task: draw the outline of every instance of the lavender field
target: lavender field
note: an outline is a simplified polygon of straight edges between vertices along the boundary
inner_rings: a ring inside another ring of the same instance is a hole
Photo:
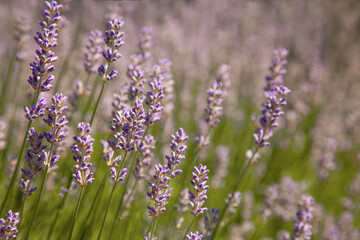
[[[112,1],[88,0],[2,0],[0,7],[0,239],[42,240],[115,239],[176,240],[241,240],[245,239],[276,240],[360,240],[360,2],[356,0],[331,1],[287,0],[180,0],[176,1],[156,0]]]

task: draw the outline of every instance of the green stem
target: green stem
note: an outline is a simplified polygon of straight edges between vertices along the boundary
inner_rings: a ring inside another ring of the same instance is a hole
[[[0,212],[1,217],[3,212],[3,211],[7,201],[9,199],[9,195],[12,189],[17,178],[21,161],[26,144],[26,142],[28,131],[29,131],[32,124],[32,121],[29,121],[27,126],[23,141],[18,159],[10,181],[10,183],[7,189],[5,196],[1,205]]]
[[[42,193],[43,193],[46,180],[48,171],[48,169],[46,166],[44,173],[43,172],[43,177],[41,183],[40,189],[36,199],[35,206],[33,213],[31,217],[29,226],[24,238],[26,240],[29,238],[31,230],[32,230],[32,226],[36,215]]]
[[[154,216],[149,226],[149,228],[147,232],[150,233],[150,239],[152,239],[153,235],[155,235],[155,233],[153,233],[153,232],[156,227],[155,225],[157,224],[158,216],[155,217]]]
[[[73,177],[72,178],[72,173],[70,173],[68,178],[68,182],[66,187],[68,191],[65,194],[59,203],[56,210],[56,214],[54,219],[51,225],[50,224],[50,229],[48,235],[46,239],[51,239],[52,234],[54,229],[55,229],[56,224],[60,214],[60,212],[65,204],[65,202],[69,194],[69,189],[70,189]]]
[[[186,231],[184,236],[183,240],[186,240],[186,236],[191,230],[191,228],[195,221],[195,216],[193,216],[191,222]]]
[[[71,240],[72,236],[75,223],[78,213],[81,203],[84,191],[85,186],[83,186],[85,185],[81,186],[80,193],[79,193],[75,209],[74,210],[74,211],[71,223],[70,228],[69,234],[67,239],[70,240]]]
[[[101,226],[99,234],[97,239],[99,240],[101,238],[102,232],[106,219],[108,212],[110,206],[114,191],[115,191],[116,185],[117,183],[115,182],[113,187],[111,193],[106,209],[105,213]]]
[[[90,122],[90,125],[92,125],[95,115],[97,109],[102,95],[103,94],[106,83],[106,81],[103,81],[102,87],[96,102],[95,107],[92,114]]]
[[[216,234],[219,228],[220,224],[226,213],[231,202],[232,202],[234,195],[234,193],[237,189],[242,181],[243,178],[245,174],[248,170],[250,166],[251,166],[253,162],[252,161],[259,149],[260,148],[256,148],[256,149],[246,165],[243,171],[241,171],[241,173],[236,183],[233,188],[231,197],[227,203],[226,203],[225,207],[222,212],[217,222],[213,233],[210,239],[210,240],[215,239]]]
[[[80,232],[80,236],[83,235],[83,234],[86,229],[88,225],[89,219],[91,223],[95,222],[92,220],[94,215],[92,215],[95,209],[95,205],[97,201],[99,196],[101,196],[101,193],[104,188],[105,183],[110,171],[110,168],[108,168],[108,169],[104,175],[102,179],[101,183],[98,188],[92,203],[89,211],[88,212],[87,216],[86,216],[84,224],[82,224],[82,228]]]
[[[86,114],[89,110],[91,106],[91,104],[93,100],[97,87],[100,81],[100,77],[97,77],[95,80],[95,81],[92,87],[91,88],[91,92],[86,103],[85,108],[83,108],[82,113],[82,121],[84,121]]]

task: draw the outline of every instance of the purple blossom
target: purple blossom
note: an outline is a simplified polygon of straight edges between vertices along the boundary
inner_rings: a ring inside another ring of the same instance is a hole
[[[89,43],[86,46],[87,51],[85,53],[85,59],[84,64],[85,70],[89,73],[95,73],[97,68],[98,68],[98,64],[101,58],[103,50],[102,44],[104,43],[103,38],[103,34],[100,30],[95,30],[90,32],[90,35],[88,39]]]
[[[170,170],[170,177],[172,178],[176,178],[178,174],[179,174],[183,171],[175,168],[180,164],[181,161],[185,159],[184,151],[185,151],[187,147],[185,144],[186,140],[187,142],[188,137],[182,128],[178,128],[180,129],[174,134],[176,135],[171,135],[172,141],[170,145],[171,150],[171,154],[169,157],[167,154],[166,158],[168,161],[167,165]]]
[[[9,210],[7,214],[7,218],[5,219],[1,218],[0,221],[0,239],[11,239],[16,238],[16,234],[18,233],[18,230],[16,226],[20,221],[19,214],[18,212],[13,213],[12,210]]]
[[[68,98],[60,93],[56,93],[52,98],[52,102],[51,106],[47,107],[46,110],[48,114],[46,119],[44,119],[44,122],[53,130],[50,132],[45,132],[44,134],[47,141],[52,144],[55,143],[59,142],[66,136],[65,132],[66,128],[66,126],[68,123],[66,116],[61,116],[63,112],[63,111],[67,110],[67,106],[65,106],[65,102]]]
[[[133,103],[137,100],[138,100],[141,95],[143,92],[144,88],[144,84],[146,81],[145,76],[145,72],[141,70],[142,69],[138,66],[131,71],[130,75],[131,83],[128,90],[128,97],[129,101]]]
[[[201,240],[203,239],[203,235],[196,231],[195,233],[190,232],[190,233],[186,235],[186,238],[189,240]]]
[[[152,31],[151,29],[147,27],[143,27],[141,30],[141,35],[140,33],[139,37],[138,48],[139,46],[141,56],[143,60],[148,60],[151,56],[150,49],[152,46]]]
[[[86,185],[90,184],[94,181],[93,174],[89,168],[93,165],[89,162],[93,148],[93,144],[94,140],[89,134],[91,130],[90,124],[82,122],[78,124],[78,132],[79,136],[74,136],[73,138],[75,142],[70,148],[74,154],[73,158],[75,162],[75,173],[72,175],[78,185]]]
[[[134,170],[133,171],[134,176],[137,180],[141,180],[145,177],[143,172],[145,167],[149,166],[150,164],[151,159],[153,156],[153,150],[155,149],[155,145],[156,141],[152,135],[148,134],[142,139],[144,140],[138,140],[138,142],[136,146],[136,150],[140,155],[141,156],[136,158],[136,165]]]
[[[303,195],[299,204],[299,210],[297,213],[297,218],[294,223],[294,236],[293,240],[298,240],[302,239],[306,240],[310,240],[311,238],[312,232],[311,234],[312,226],[309,224],[313,217],[314,205],[314,200],[311,196]]]
[[[34,38],[35,41],[39,47],[36,51],[35,61],[30,64],[30,68],[32,72],[32,76],[29,77],[28,82],[32,88],[38,92],[49,91],[52,87],[51,83],[54,79],[54,75],[45,76],[47,75],[55,70],[53,63],[59,58],[54,54],[53,50],[57,45],[57,39],[58,25],[57,25],[61,18],[60,13],[61,8],[62,10],[62,5],[57,3],[57,1],[53,0],[50,2],[45,1],[45,7],[42,11],[42,19],[39,23],[42,28],[42,32],[37,32]]]
[[[143,125],[145,121],[145,116],[142,101],[135,101],[135,106],[129,110],[123,109],[125,110],[115,112],[112,121],[111,130],[114,131],[114,140],[108,140],[109,146],[115,151],[121,149],[125,151],[131,151],[135,150],[136,143],[140,139],[142,139],[144,131],[143,129]]]
[[[161,104],[161,101],[164,97],[164,93],[165,87],[162,83],[161,78],[161,70],[160,66],[156,65],[155,65],[153,70],[153,74],[151,76],[153,80],[153,81],[149,82],[149,87],[150,85],[151,90],[147,92],[147,98],[145,101],[146,105],[148,106],[148,110],[146,114],[146,119],[145,124],[146,126],[150,126],[154,123],[160,120],[160,117],[162,112],[164,108]]]
[[[172,190],[170,187],[170,190],[168,184],[170,180],[169,174],[171,170],[165,165],[163,165],[159,164],[154,166],[155,172],[153,176],[153,182],[149,181],[149,186],[150,184],[151,189],[148,193],[147,191],[147,195],[153,202],[154,200],[154,207],[148,206],[147,207],[149,211],[149,215],[153,217],[155,217],[162,213],[166,210],[167,200],[170,196]]]
[[[199,216],[203,214],[203,213],[207,211],[207,207],[203,208],[204,203],[207,198],[206,192],[209,187],[206,183],[208,179],[208,175],[209,171],[205,165],[200,164],[199,167],[194,167],[195,172],[192,173],[193,179],[191,180],[191,184],[192,184],[195,191],[194,193],[190,191],[189,192],[189,203],[192,208],[192,210],[191,214],[195,216]]]
[[[35,106],[32,106],[29,108],[25,106],[23,108],[26,114],[25,117],[29,120],[31,121],[35,119],[44,115],[45,115],[44,107],[47,103],[46,99],[43,97],[41,98],[40,98]]]
[[[216,223],[218,222],[220,209],[211,208],[205,215],[204,221],[206,232],[207,232],[206,235],[208,238],[211,236],[211,232],[215,229]]]
[[[236,213],[236,208],[240,205],[241,199],[242,196],[240,192],[233,192],[235,193],[230,193],[227,199],[226,198],[226,203],[229,204],[227,210],[228,214],[232,215]]]
[[[107,82],[111,80],[116,77],[117,77],[117,71],[113,70],[110,73],[109,69],[109,65],[114,62],[121,57],[121,55],[118,51],[123,44],[124,46],[124,42],[123,39],[124,33],[120,31],[124,23],[123,21],[115,19],[110,20],[107,25],[108,29],[105,32],[105,38],[104,40],[109,49],[103,51],[103,56],[107,62],[109,64],[105,65],[100,65],[98,69],[99,76],[100,75],[103,79],[103,80]]]
[[[274,57],[272,60],[273,65],[270,67],[271,75],[266,77],[267,85],[264,91],[265,103],[263,104],[263,108],[261,112],[261,116],[254,115],[253,119],[257,129],[256,133],[253,135],[254,137],[257,148],[261,148],[270,145],[269,139],[273,136],[273,129],[278,126],[278,118],[284,114],[282,111],[282,107],[286,105],[287,101],[287,96],[291,91],[285,86],[281,85],[283,82],[283,76],[286,72],[284,65],[286,64],[286,60],[284,60],[287,54],[287,49],[279,49],[274,52]]]

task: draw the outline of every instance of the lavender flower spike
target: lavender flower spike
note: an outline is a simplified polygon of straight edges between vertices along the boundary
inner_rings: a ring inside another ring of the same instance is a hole
[[[313,217],[314,205],[314,200],[311,196],[305,195],[303,195],[299,204],[299,210],[297,213],[297,219],[295,220],[294,227],[294,236],[293,240],[310,240],[311,238],[312,232],[311,234],[312,226],[309,224]]]
[[[89,73],[96,73],[96,69],[98,68],[98,62],[99,62],[102,55],[103,50],[102,46],[103,42],[103,34],[100,30],[95,30],[90,32],[90,35],[88,39],[90,44],[86,45],[87,52],[86,50],[85,55],[85,59],[84,63],[85,71]]]
[[[278,126],[277,122],[279,117],[283,115],[282,107],[286,105],[287,101],[287,95],[291,92],[286,86],[280,85],[283,81],[282,80],[282,76],[287,72],[283,68],[286,63],[284,59],[287,54],[287,50],[283,49],[275,51],[275,55],[272,61],[273,65],[270,67],[271,75],[266,77],[267,85],[264,92],[265,99],[265,103],[263,105],[262,113],[260,117],[254,115],[253,118],[254,122],[257,127],[257,132],[253,135],[254,137],[256,146],[258,149],[270,145],[268,140],[272,137],[273,129]]]
[[[193,178],[190,183],[194,186],[195,193],[189,191],[189,203],[192,208],[192,210],[191,214],[195,216],[199,216],[203,214],[203,213],[207,211],[207,207],[203,208],[204,203],[207,198],[206,192],[209,187],[206,183],[208,179],[208,175],[209,171],[205,165],[200,164],[199,167],[194,167],[195,172],[192,173]]]
[[[91,130],[90,124],[82,122],[78,124],[78,130],[79,136],[74,136],[75,143],[70,148],[74,154],[73,158],[75,162],[75,172],[73,176],[77,184],[81,185],[81,186],[90,184],[94,181],[93,174],[89,168],[93,165],[89,162],[93,148],[93,144],[94,140],[89,134]]]
[[[124,24],[124,22],[120,20],[114,19],[110,20],[107,25],[109,29],[105,31],[105,38],[104,40],[109,49],[103,52],[103,56],[107,62],[109,64],[105,65],[101,65],[98,69],[98,74],[102,77],[104,81],[108,82],[109,81],[117,76],[117,71],[115,70],[109,71],[109,65],[117,60],[121,57],[121,55],[118,51],[123,44],[124,46],[124,42],[122,38],[123,38],[124,34],[121,30]]]
[[[170,190],[168,184],[170,180],[168,176],[170,171],[166,165],[163,166],[160,164],[156,165],[155,164],[154,170],[155,168],[155,173],[153,176],[153,182],[148,181],[151,188],[151,191],[147,192],[148,197],[153,201],[154,201],[154,207],[148,206],[149,214],[150,216],[155,217],[162,213],[166,210],[167,200],[170,196],[172,190],[170,187]]]
[[[20,221],[19,214],[18,212],[14,213],[13,214],[12,210],[9,210],[7,214],[7,218],[5,219],[1,218],[0,221],[0,239],[4,239],[4,240],[16,238],[16,234],[18,233],[18,230],[16,226],[19,222]]]
[[[179,128],[178,132],[175,133],[175,135],[171,135],[172,141],[170,145],[171,151],[171,155],[169,156],[165,156],[168,161],[168,167],[170,170],[170,177],[174,179],[179,174],[183,171],[175,168],[180,164],[181,161],[185,159],[184,152],[185,151],[187,147],[185,143],[188,138],[188,136],[187,136],[182,128]]]
[[[192,233],[191,231],[190,233],[186,235],[186,238],[189,240],[201,240],[203,239],[203,235],[198,232]]]
[[[164,97],[164,93],[165,87],[162,82],[161,67],[157,65],[155,65],[153,69],[153,72],[151,76],[153,80],[153,81],[149,82],[149,87],[150,85],[151,90],[147,92],[147,98],[145,102],[149,109],[147,111],[145,124],[146,126],[150,126],[154,123],[160,120],[160,117],[164,108],[165,107],[161,106],[161,101]]]

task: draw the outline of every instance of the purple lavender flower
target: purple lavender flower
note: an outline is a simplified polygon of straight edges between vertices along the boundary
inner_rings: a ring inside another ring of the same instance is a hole
[[[66,116],[60,116],[67,108],[65,105],[66,97],[61,94],[56,93],[52,98],[52,102],[51,106],[46,108],[48,114],[48,118],[43,121],[53,130],[50,132],[45,132],[44,134],[47,141],[51,144],[57,144],[62,141],[62,139],[66,136],[65,132],[66,130],[66,126],[68,123]],[[53,167],[58,160],[59,156],[54,154],[51,159],[48,159],[48,155],[53,154],[49,152],[46,157],[44,163],[46,167]]]
[[[303,195],[299,204],[299,210],[297,213],[297,218],[294,224],[294,236],[293,240],[301,240],[299,239],[310,240],[311,238],[311,234],[312,226],[310,225],[310,221],[311,221],[313,217],[314,205],[314,200],[311,196],[305,195]]]
[[[35,119],[44,115],[45,115],[44,107],[47,103],[46,99],[43,97],[39,99],[37,104],[34,106],[32,106],[29,108],[25,106],[24,105],[24,110],[26,114],[26,118],[31,121]]]
[[[93,148],[93,144],[94,140],[89,134],[91,130],[90,124],[82,122],[78,124],[78,130],[79,136],[74,136],[75,143],[70,148],[74,154],[73,158],[75,162],[75,173],[72,175],[78,185],[86,185],[90,184],[94,181],[93,174],[89,168],[93,165],[89,162]]]
[[[283,75],[287,72],[283,68],[286,63],[284,59],[287,54],[287,49],[279,49],[274,52],[275,55],[272,61],[274,64],[270,67],[271,75],[266,77],[267,85],[264,92],[265,100],[262,111],[261,110],[262,115],[259,117],[255,115],[253,117],[254,122],[257,127],[257,131],[254,135],[255,143],[257,148],[261,148],[270,145],[269,139],[273,136],[273,129],[278,126],[277,122],[279,117],[284,114],[281,108],[286,105],[287,96],[291,91],[285,86],[281,85],[283,81]]]
[[[208,179],[208,175],[209,171],[205,165],[200,164],[199,167],[194,167],[195,172],[192,173],[193,178],[190,183],[194,186],[195,193],[189,191],[189,203],[192,208],[192,210],[191,214],[195,216],[199,216],[203,214],[208,209],[203,207],[204,203],[207,198],[206,192],[209,187],[206,183]]]
[[[104,81],[109,81],[117,76],[117,71],[115,70],[109,71],[109,65],[114,62],[121,57],[121,55],[118,51],[123,44],[124,46],[124,42],[123,39],[124,33],[120,31],[124,24],[124,22],[120,20],[114,19],[113,19],[107,23],[108,30],[105,31],[105,38],[104,40],[109,49],[105,51],[103,51],[103,56],[107,62],[109,64],[105,65],[101,65],[98,69],[98,74],[102,77]]]
[[[227,210],[228,214],[232,215],[236,213],[236,208],[240,205],[241,199],[242,196],[240,192],[233,192],[235,193],[230,193],[227,199],[226,198],[226,203],[229,204]]]
[[[186,235],[186,238],[189,240],[201,240],[203,239],[203,235],[196,231],[195,233],[190,232],[190,233]]]
[[[30,195],[37,189],[32,187],[31,186],[31,180],[42,171],[43,167],[42,166],[46,158],[45,150],[47,146],[42,144],[42,139],[43,141],[44,135],[42,134],[38,134],[34,128],[31,128],[28,132],[28,136],[27,140],[30,146],[26,151],[26,155],[25,157],[27,164],[26,164],[28,169],[20,169],[23,173],[26,180],[22,179],[21,178],[19,188],[23,192],[25,197]]]
[[[7,218],[5,219],[1,218],[0,221],[0,239],[11,239],[16,238],[16,234],[18,233],[18,230],[16,226],[19,222],[20,221],[19,214],[18,212],[14,213],[13,214],[12,210],[9,210],[7,214]]]
[[[33,75],[29,77],[28,82],[33,89],[38,92],[49,91],[52,87],[51,83],[54,79],[54,75],[45,76],[47,75],[55,70],[53,63],[59,58],[53,53],[53,48],[57,46],[58,27],[57,24],[61,18],[60,13],[61,8],[62,10],[62,5],[57,3],[57,1],[53,0],[50,2],[45,2],[45,7],[42,12],[42,19],[39,23],[42,28],[42,33],[38,32],[34,38],[39,47],[36,51],[35,61],[29,65]]]
[[[185,151],[187,147],[185,143],[188,138],[188,136],[187,136],[182,128],[179,128],[178,132],[175,133],[175,135],[171,135],[172,141],[170,145],[171,151],[171,155],[169,156],[165,156],[168,161],[167,165],[170,170],[170,177],[174,179],[178,176],[177,175],[181,173],[183,171],[180,169],[176,169],[176,168],[180,163],[182,161],[185,159],[184,152]]]
[[[129,101],[133,103],[139,99],[144,89],[144,84],[146,80],[144,70],[143,72],[139,66],[136,66],[132,71],[130,75],[131,83],[128,90],[128,97]]]
[[[152,157],[153,157],[153,152],[152,152],[155,148],[155,144],[156,142],[153,136],[149,134],[142,139],[144,140],[138,140],[138,142],[136,148],[137,151],[140,155],[141,156],[136,158],[136,165],[134,170],[133,171],[134,176],[138,181],[144,178],[145,176],[143,172],[145,167],[150,166],[150,162]]]
[[[184,215],[189,209],[188,205],[189,201],[189,197],[188,199],[189,193],[187,192],[189,192],[188,188],[186,188],[180,192],[179,202],[174,206],[176,211],[179,216],[181,216],[180,218],[176,220],[176,227],[179,229],[181,226],[184,220],[184,217],[181,215]]]
[[[266,75],[267,86],[265,88],[266,92],[272,90],[274,86],[279,86],[283,84],[283,77],[286,73],[285,65],[287,64],[286,57],[289,53],[287,49],[283,48],[280,48],[273,51],[274,56],[271,60],[271,66],[269,67],[270,73],[267,77]]]
[[[170,180],[169,174],[171,170],[165,165],[163,165],[159,164],[154,166],[155,172],[153,176],[153,182],[149,181],[149,186],[150,184],[151,189],[147,194],[149,198],[153,201],[154,201],[154,207],[148,206],[147,207],[149,211],[149,215],[153,217],[157,217],[158,215],[162,213],[166,210],[167,200],[170,196],[172,190],[170,187],[170,190],[168,184]]]
[[[158,61],[158,65],[160,66],[162,78],[162,82],[165,87],[164,92],[164,97],[161,101],[161,103],[164,107],[164,111],[163,111],[165,116],[169,116],[173,112],[174,106],[173,100],[174,100],[173,88],[175,83],[172,76],[170,69],[171,63],[172,62],[167,59],[159,59]]]
[[[131,151],[135,150],[135,146],[138,140],[141,139],[144,132],[143,127],[145,120],[145,116],[142,101],[135,101],[135,105],[132,109],[128,110],[125,109],[121,111],[117,111],[112,121],[111,130],[114,131],[114,141],[108,140],[109,146],[115,151],[121,149],[125,151]]]
[[[156,237],[152,237],[151,233],[149,232],[145,237],[144,235],[144,240],[157,240],[157,238]]]
[[[90,44],[86,45],[87,52],[85,54],[85,59],[84,64],[85,70],[89,73],[96,73],[96,69],[98,69],[98,64],[101,58],[103,50],[102,43],[103,45],[103,34],[100,30],[95,30],[90,32],[90,35],[88,39]]]
[[[148,107],[148,111],[147,111],[145,124],[146,126],[150,126],[154,123],[160,120],[160,117],[162,112],[164,108],[165,107],[161,106],[161,101],[164,97],[164,91],[165,87],[162,83],[161,76],[161,70],[160,66],[156,65],[155,65],[153,69],[153,73],[151,76],[153,80],[153,81],[149,82],[149,87],[150,85],[151,90],[147,92],[147,98],[145,102]]]
[[[152,31],[151,29],[147,27],[143,27],[141,30],[141,34],[139,35],[139,39],[138,48],[139,46],[141,56],[143,60],[144,61],[148,60],[151,56],[150,49],[152,46]]]
[[[205,238],[208,239],[211,237],[211,233],[215,228],[216,224],[218,221],[219,217],[219,213],[220,209],[211,208],[205,215],[204,221],[206,232]]]

